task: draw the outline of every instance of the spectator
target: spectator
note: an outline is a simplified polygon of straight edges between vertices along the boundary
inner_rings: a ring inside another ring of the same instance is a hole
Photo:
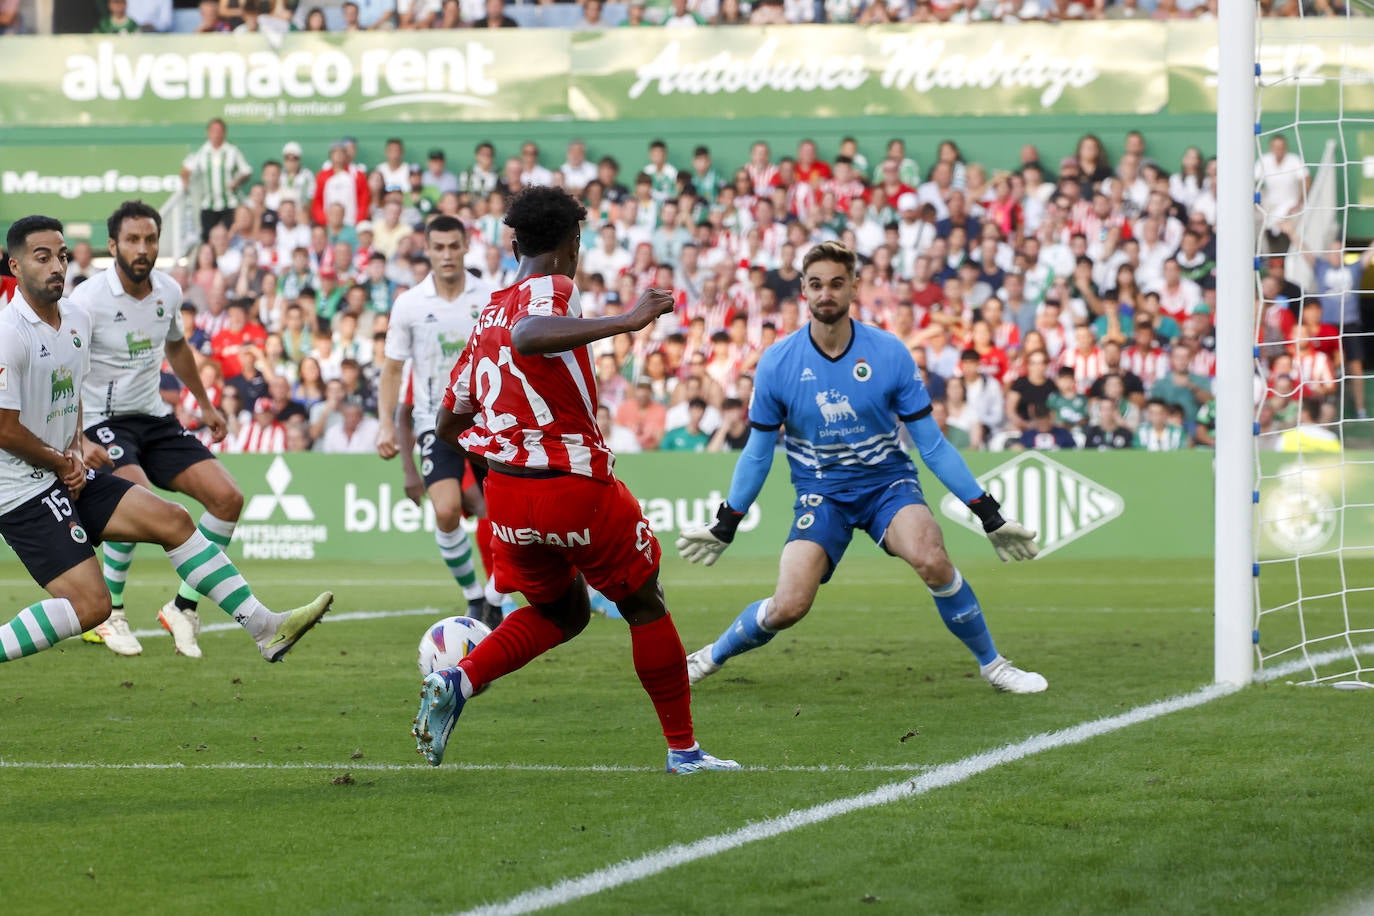
[[[1057,389],[1048,377],[1049,356],[1044,350],[1030,353],[1026,357],[1026,374],[1014,380],[1010,387],[1007,400],[1008,417],[1017,430],[1023,432],[1031,428],[1032,415],[1030,409],[1033,405],[1047,409],[1049,396]]]
[[[689,8],[688,0],[672,0],[671,11],[664,19],[662,25],[666,28],[695,28],[706,24],[705,19]],[[779,7],[782,0],[777,0]]]
[[[1168,404],[1177,404],[1183,411],[1186,418],[1196,417],[1200,405],[1211,399],[1209,379],[1189,372],[1191,354],[1184,346],[1175,346],[1168,354],[1169,373],[1154,383],[1149,390],[1150,400]]]
[[[699,397],[695,397],[685,403],[687,407],[687,420],[685,424],[667,430],[660,444],[661,451],[682,451],[705,452],[711,437],[702,429],[702,422],[705,417],[708,406],[705,400]]]
[[[201,20],[194,31],[198,33],[208,33],[227,32],[231,31],[230,24],[220,17],[218,0],[201,0],[198,7],[201,16]]]
[[[211,228],[216,225],[228,226],[241,200],[238,190],[254,173],[240,149],[226,141],[227,130],[223,120],[216,118],[207,123],[206,141],[199,149],[184,160],[181,171],[181,180],[188,189],[198,189],[193,198],[199,204],[202,241],[208,241]]]
[[[225,380],[232,381],[244,374],[243,365],[254,361],[260,354],[260,348],[266,339],[266,333],[262,326],[249,318],[255,304],[252,299],[239,298],[231,301],[227,308],[228,320],[226,326],[212,337],[211,345],[214,357],[219,363]]]
[[[1048,397],[1046,404],[1057,425],[1069,428],[1081,428],[1087,423],[1089,412],[1087,398],[1080,392],[1073,369],[1067,366],[1060,368],[1055,377],[1056,391]]]
[[[485,0],[485,17],[473,23],[474,28],[511,28],[518,27],[519,23],[504,13],[505,5],[504,0]]]
[[[1188,438],[1182,426],[1169,422],[1168,407],[1165,401],[1152,397],[1147,403],[1144,422],[1137,431],[1135,443],[1136,447],[1152,451],[1169,451],[1188,448]]]
[[[282,453],[286,448],[286,431],[284,426],[276,420],[273,403],[270,398],[263,397],[255,400],[252,421],[241,429],[233,450],[240,453],[257,454]]]
[[[1104,397],[1096,399],[1093,408],[1095,419],[1087,428],[1085,438],[1085,449],[1110,450],[1130,448],[1134,443],[1134,434],[1124,424],[1116,403],[1111,398]]]
[[[572,195],[581,194],[585,187],[597,177],[597,167],[586,158],[586,143],[580,139],[574,139],[568,143],[566,158],[559,170],[563,174],[564,186]],[[600,0],[590,0],[599,6]]]
[[[629,0],[626,10],[626,17],[619,26],[632,28],[653,25],[645,20],[646,6],[646,0]]]
[[[1374,242],[1351,263],[1345,263],[1345,252],[1336,247],[1318,256],[1306,250],[1303,254],[1313,271],[1317,297],[1322,306],[1321,322],[1340,328],[1344,375],[1358,381],[1351,385],[1357,416],[1362,419],[1367,418],[1366,393],[1363,380],[1365,361],[1365,337],[1361,319],[1360,300],[1364,273],[1374,259]]]
[[[613,422],[610,408],[605,403],[601,403],[598,408],[597,415],[598,428],[604,441],[616,455],[637,453],[642,450],[639,441],[632,430]]]
[[[304,419],[308,417],[307,405],[293,398],[291,382],[283,376],[278,375],[271,378],[267,385],[275,416],[278,422],[285,424],[296,418]]]
[[[656,451],[665,431],[666,421],[666,408],[653,399],[653,389],[649,377],[641,377],[636,384],[634,396],[623,400],[615,412],[616,424],[630,430],[635,436],[641,451]]]
[[[1028,450],[1049,451],[1063,449],[1073,449],[1078,446],[1069,430],[1057,424],[1054,415],[1048,407],[1038,404],[1030,404],[1028,411],[1030,417],[1029,426],[1011,446],[1012,450]]]
[[[312,7],[308,12],[306,16],[304,30],[308,32],[323,32],[328,31],[326,19],[322,10],[318,7]]]
[[[365,415],[363,401],[359,396],[344,397],[340,422],[328,427],[319,442],[319,451],[331,454],[357,454],[372,453],[375,449],[378,430],[378,420]]]
[[[365,171],[349,161],[346,142],[340,141],[331,145],[329,165],[322,169],[316,178],[316,188],[312,206],[312,219],[317,224],[329,223],[328,209],[335,204],[342,208],[338,216],[332,223],[336,232],[339,225],[352,226],[361,219],[365,219],[370,211],[371,200]]]
[[[575,30],[583,31],[588,30],[599,30],[605,28],[605,24],[602,19],[603,5],[602,0],[585,0],[581,5],[582,18],[571,27]]]
[[[734,451],[742,450],[749,436],[750,428],[744,404],[739,398],[727,397],[721,405],[722,419],[720,426],[716,429],[706,449],[711,452]]]
[[[128,0],[107,0],[107,14],[99,20],[94,30],[95,34],[111,35],[136,33],[140,31],[140,25],[128,16]]]

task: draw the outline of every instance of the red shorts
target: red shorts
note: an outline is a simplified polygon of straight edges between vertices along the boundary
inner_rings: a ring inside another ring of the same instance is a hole
[[[638,590],[658,569],[662,550],[635,497],[619,479],[608,483],[572,474],[544,479],[518,477],[492,472],[486,479],[487,517],[492,526],[496,588],[503,593],[521,592],[531,604],[549,604],[564,595],[580,570],[588,583],[615,603]]]

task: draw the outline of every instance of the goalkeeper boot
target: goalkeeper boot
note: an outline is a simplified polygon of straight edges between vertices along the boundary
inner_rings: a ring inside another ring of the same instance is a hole
[[[330,609],[333,599],[333,592],[324,592],[313,601],[305,606],[280,614],[274,630],[270,630],[258,640],[260,652],[268,662],[280,662],[307,631],[311,629]]]
[[[413,722],[412,733],[417,742],[417,750],[431,766],[439,766],[442,762],[454,726],[466,702],[461,689],[461,672],[457,668],[436,670],[424,679],[419,710]]]
[[[737,770],[742,768],[738,762],[712,756],[697,746],[689,750],[669,750],[667,756],[666,769],[669,774],[678,775],[689,775],[708,770]]]
[[[688,655],[687,660],[689,683],[695,685],[704,679],[720,670],[721,666],[713,661],[712,654],[713,644],[709,644],[704,647]]]
[[[994,661],[980,668],[981,675],[991,686],[1000,691],[1022,694],[1044,692],[1048,686],[1047,680],[1040,674],[1019,669],[999,654]]]
[[[202,658],[202,651],[198,645],[197,638],[200,628],[200,620],[196,609],[180,609],[173,600],[163,606],[158,615],[159,624],[173,637],[176,654],[191,658]]]
[[[141,654],[142,646],[131,630],[124,612],[122,608],[112,611],[108,619],[94,629],[96,633],[110,650],[116,654],[124,656],[136,656]]]

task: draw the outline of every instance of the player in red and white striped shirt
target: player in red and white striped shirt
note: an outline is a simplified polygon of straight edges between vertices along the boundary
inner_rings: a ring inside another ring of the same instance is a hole
[[[657,288],[644,293],[627,314],[583,319],[575,285],[584,207],[560,188],[530,187],[511,200],[504,220],[514,231],[519,266],[515,285],[493,294],[455,368],[438,422],[438,437],[488,466],[485,496],[494,534],[496,585],[502,592],[522,592],[531,605],[516,610],[454,667],[426,677],[414,730],[418,749],[433,766],[441,763],[452,728],[467,701],[479,689],[578,634],[589,620],[588,583],[616,604],[630,627],[634,667],[657,712],[669,749],[666,768],[675,774],[739,766],[704,753],[694,739],[685,654],[657,578],[661,549],[633,494],[612,474],[613,456],[596,426],[597,394],[589,343],[624,333],[635,333],[674,309],[672,296]]]

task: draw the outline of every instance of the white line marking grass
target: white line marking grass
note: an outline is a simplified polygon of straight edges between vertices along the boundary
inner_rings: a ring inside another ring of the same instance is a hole
[[[373,620],[399,617],[428,616],[432,615],[436,620],[446,616],[450,616],[453,612],[431,607],[381,611],[358,611],[327,614],[323,619],[324,624],[350,621]],[[203,624],[200,633],[210,633],[241,630],[241,626],[231,621]],[[168,632],[160,627],[132,631],[138,639],[170,636]]]
[[[1047,751],[1074,745],[1180,711],[1194,708],[1240,691],[1240,687],[1229,685],[1209,685],[1183,695],[1140,706],[1126,712],[1040,735],[930,769],[913,779],[890,784],[864,794],[828,802],[686,844],[678,844],[547,886],[527,891],[505,901],[467,910],[459,916],[514,916],[562,905],[662,873],[669,869],[857,811],[901,801],[970,779],[991,769]],[[1256,675],[1256,681],[1270,681],[1307,668],[1307,659],[1274,667]],[[1318,665],[1348,657],[1349,649],[1313,654],[1311,661]],[[1374,642],[1355,647],[1358,654],[1374,654]],[[705,774],[695,778],[722,779],[728,776]]]
[[[15,761],[0,759],[0,770],[6,769],[160,771],[351,771],[400,772],[413,773],[439,770],[422,763],[406,764],[360,763],[355,761],[271,763],[263,762],[215,762],[200,764],[137,762],[132,763]],[[661,773],[663,768],[656,766],[524,764],[520,763],[496,764],[451,763],[442,767],[444,771],[588,773]],[[746,766],[745,771],[765,773],[809,773],[922,772],[932,768],[923,764],[869,765],[816,765]]]

